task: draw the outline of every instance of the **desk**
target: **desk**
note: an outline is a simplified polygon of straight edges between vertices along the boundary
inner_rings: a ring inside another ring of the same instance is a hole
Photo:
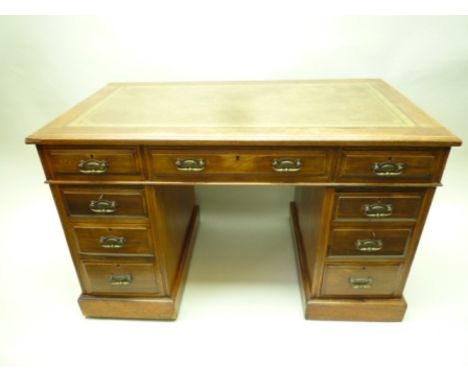
[[[176,319],[180,304],[197,227],[199,209],[194,198],[194,184],[287,184],[295,186],[295,197],[290,206],[292,228],[303,295],[305,317],[309,319],[401,321],[406,309],[403,291],[435,189],[439,186],[450,148],[462,144],[458,138],[382,80],[311,81],[184,83],[115,83],[107,86],[26,139],[27,143],[36,144],[57,208],[82,290],[79,303],[84,316],[149,319]]]

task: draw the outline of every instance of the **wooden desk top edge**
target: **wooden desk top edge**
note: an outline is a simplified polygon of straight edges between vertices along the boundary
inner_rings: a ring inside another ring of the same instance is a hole
[[[308,80],[264,81],[185,82],[143,82],[111,83],[87,98],[45,126],[26,138],[27,144],[51,144],[76,145],[107,144],[113,145],[126,144],[136,144],[178,146],[194,145],[201,146],[215,145],[226,146],[357,146],[458,146],[462,143],[460,139],[392,87],[380,79],[347,79],[345,80]],[[414,123],[415,127],[408,128],[402,127],[350,127],[340,126],[288,128],[282,127],[268,127],[269,131],[264,134],[258,130],[255,134],[245,128],[232,128],[228,131],[219,131],[213,127],[204,128],[194,134],[184,132],[177,134],[171,132],[171,128],[167,128],[165,133],[158,131],[151,127],[103,128],[75,128],[64,132],[64,127],[114,92],[124,87],[140,86],[144,87],[178,85],[182,86],[265,85],[291,85],[328,84],[370,84],[386,97],[389,102],[398,109]]]

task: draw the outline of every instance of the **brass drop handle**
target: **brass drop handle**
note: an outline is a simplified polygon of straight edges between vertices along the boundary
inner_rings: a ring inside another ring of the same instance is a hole
[[[357,239],[355,243],[355,248],[358,250],[362,252],[377,252],[383,249],[383,241],[380,239]]]
[[[302,167],[302,163],[301,159],[279,158],[281,159],[274,159],[272,162],[272,167],[275,172],[298,172],[300,171]]]
[[[370,289],[373,285],[373,281],[374,281],[372,277],[357,277],[351,276],[349,279],[349,283],[352,289]]]
[[[89,206],[90,211],[97,214],[111,214],[115,213],[117,209],[117,205],[116,201],[103,199],[99,198],[101,199],[95,200],[91,200]]]
[[[375,162],[373,165],[373,171],[375,175],[379,176],[388,177],[399,176],[403,174],[404,167],[404,163],[399,162],[395,162],[391,160],[387,160],[389,161],[379,162]]]
[[[119,249],[124,247],[127,241],[125,237],[121,236],[114,236],[110,235],[112,236],[102,236],[100,239],[100,243],[102,248]]]
[[[93,174],[91,175],[98,174],[102,174],[106,173],[109,167],[109,163],[105,160],[100,160],[92,158],[85,160],[81,160],[78,165],[79,169],[80,172],[84,174]]]
[[[391,204],[387,203],[377,202],[373,202],[375,203],[369,203],[364,205],[364,215],[371,218],[380,218],[387,217],[391,216],[393,212],[393,208]]]
[[[205,170],[205,160],[201,159],[177,159],[175,162],[176,167],[178,171],[187,172],[200,172]]]
[[[130,274],[122,274],[116,275],[112,274],[109,279],[109,283],[114,286],[130,285],[132,283],[133,279],[132,275]]]

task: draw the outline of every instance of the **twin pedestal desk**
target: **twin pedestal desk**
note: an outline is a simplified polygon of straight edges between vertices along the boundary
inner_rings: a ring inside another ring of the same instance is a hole
[[[79,303],[84,316],[147,319],[175,319],[180,305],[196,233],[199,211],[194,195],[194,185],[213,184],[286,184],[295,186],[295,198],[289,205],[306,319],[330,320],[401,321],[407,306],[402,294],[435,190],[439,185],[450,148],[462,144],[459,139],[382,80],[313,81],[172,83],[122,83],[110,84],[48,125],[28,137],[26,142],[36,145],[57,207],[82,290]]]

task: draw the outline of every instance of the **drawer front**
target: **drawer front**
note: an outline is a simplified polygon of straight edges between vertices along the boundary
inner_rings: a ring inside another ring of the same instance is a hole
[[[140,188],[94,187],[91,186],[87,187],[62,187],[61,190],[62,197],[68,214],[71,218],[95,218],[99,219],[108,218],[145,218],[147,215],[147,211],[144,194],[144,190]]]
[[[337,171],[336,180],[341,181],[364,181],[387,182],[398,182],[402,181],[413,182],[420,182],[439,181],[441,175],[443,164],[443,160],[442,151],[437,150],[429,151],[399,151],[391,150],[387,151],[357,150],[343,150],[340,156]]]
[[[330,237],[328,255],[331,256],[403,256],[411,233],[411,228],[376,228],[333,228]]]
[[[107,254],[115,256],[123,255],[127,256],[132,254],[142,256],[140,255],[152,256],[153,252],[150,233],[146,226],[136,226],[126,227],[114,226],[110,227],[94,226],[75,226],[74,231],[78,246],[78,250],[81,254],[98,255]]]
[[[149,263],[125,262],[118,263],[104,262],[90,262],[82,261],[82,267],[84,279],[85,292],[89,294],[104,294],[117,295],[140,294],[154,294],[158,295],[162,294],[160,279],[156,276],[153,264]]]
[[[46,150],[51,176],[56,179],[114,180],[136,180],[143,179],[141,161],[137,148],[114,149],[74,148],[65,148],[61,149],[50,149]]]
[[[331,152],[324,150],[296,151],[288,151],[278,152],[261,150],[251,151],[225,152],[209,150],[192,150],[168,151],[152,149],[149,151],[150,171],[152,180],[197,181],[224,181],[248,179],[252,181],[261,181],[296,182],[301,180],[308,181],[322,181],[330,178],[331,166]]]
[[[342,193],[337,193],[335,204],[335,210],[334,217],[335,221],[348,220],[374,220],[378,221],[391,220],[410,220],[415,221],[418,216],[423,196],[423,193],[402,193],[396,192],[392,193],[386,192],[344,192]]]
[[[401,265],[395,265],[378,266],[370,265],[354,265],[350,266],[334,265],[328,265],[325,270],[321,292],[322,296],[366,296],[370,295],[377,296],[393,296],[399,285],[400,273]]]

